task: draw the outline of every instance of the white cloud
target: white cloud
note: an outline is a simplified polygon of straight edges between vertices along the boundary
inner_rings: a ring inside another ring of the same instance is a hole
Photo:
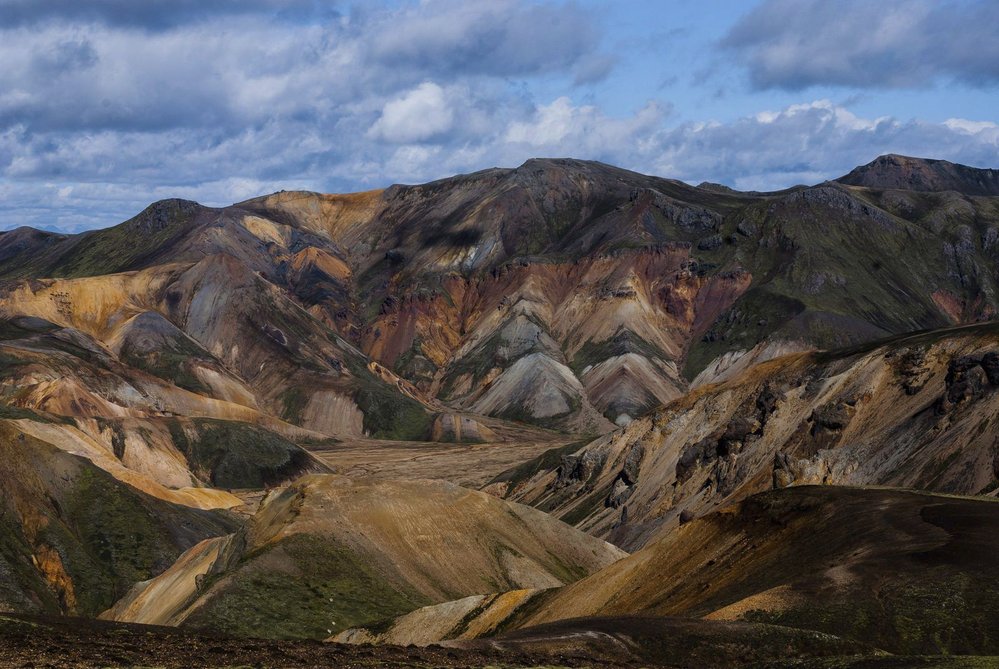
[[[999,152],[999,128],[993,122],[956,119],[935,123],[882,118],[865,118],[824,99],[754,114],[731,122],[703,121],[670,126],[668,106],[651,102],[631,115],[612,118],[593,105],[577,104],[566,96],[526,108],[514,105],[477,105],[464,88],[455,93],[450,132],[418,123],[451,99],[445,87],[423,84],[398,97],[395,111],[384,116],[385,143],[364,137],[370,127],[348,117],[340,122],[335,142],[307,121],[294,125],[274,123],[248,128],[233,136],[215,139],[208,130],[181,129],[154,133],[103,131],[86,135],[70,133],[56,142],[15,127],[0,134],[0,227],[27,224],[76,228],[114,223],[129,217],[157,198],[185,197],[216,206],[281,189],[350,190],[383,186],[393,182],[417,183],[492,166],[515,166],[532,157],[571,157],[599,160],[638,171],[694,182],[715,181],[748,190],[769,190],[834,178],[886,152],[946,159],[983,167],[994,166]]]
[[[572,131],[578,127],[578,121],[582,115],[591,115],[596,111],[593,107],[573,108],[569,97],[560,97],[547,106],[539,107],[533,119],[511,124],[506,134],[506,141],[517,143],[525,143],[535,147],[548,146],[561,142]]]
[[[367,133],[369,137],[380,139],[393,143],[410,143],[424,141],[451,130],[454,119],[454,114],[444,89],[432,82],[426,82],[385,104],[380,116]]]
[[[974,121],[966,119],[956,118],[951,118],[944,121],[944,125],[953,130],[962,132],[971,135],[977,135],[982,133],[991,134],[994,138],[999,131],[999,125],[993,122],[987,121]]]
[[[256,184],[263,191],[300,185],[336,190],[383,185],[385,181],[444,171],[487,158],[498,128],[532,108],[529,98],[513,88],[512,76],[527,80],[548,75],[596,77],[613,62],[600,50],[594,15],[575,4],[516,0],[422,0],[358,7],[345,14],[318,10],[314,0],[224,2],[101,0],[82,4],[73,0],[0,0],[6,20],[0,27],[0,185],[14,196],[0,200],[0,226],[109,224],[108,218],[133,213],[157,195],[190,193],[216,205],[250,193],[232,184]],[[396,145],[433,142],[426,150],[394,153]],[[69,194],[60,199],[51,184]]]
[[[620,119],[607,116],[599,109],[593,105],[574,106],[568,97],[562,96],[547,105],[540,105],[528,118],[511,122],[503,137],[505,143],[539,152],[543,155],[574,155],[587,154],[591,157],[608,156],[618,152],[625,144],[633,146],[657,130],[670,109],[660,103],[651,101],[630,117]]]
[[[999,140],[984,124],[983,130],[971,136],[964,129],[953,124],[898,120],[890,117],[864,118],[825,99],[808,103],[791,105],[781,110],[763,112],[724,124],[685,124],[662,133],[657,141],[659,157],[649,156],[649,168],[656,172],[694,182],[703,180],[716,181],[747,190],[768,190],[784,188],[797,183],[814,183],[839,176],[881,154],[896,153],[932,158],[941,158],[978,166],[994,166]]]
[[[980,165],[995,164],[999,130],[991,121],[955,118],[940,124],[864,117],[828,100],[806,101],[724,122],[703,118],[677,125],[667,102],[651,101],[631,113],[608,113],[590,86],[615,68],[615,56],[602,51],[594,12],[577,3],[542,0],[407,0],[322,15],[322,20],[298,20],[322,2],[292,0],[296,17],[278,17],[286,3],[269,0],[221,3],[202,11],[200,2],[106,0],[82,4],[73,0],[0,0],[0,7],[19,13],[0,30],[0,228],[26,224],[76,228],[117,223],[161,197],[189,197],[215,206],[283,188],[350,190],[382,186],[395,181],[418,182],[492,166],[515,166],[534,156],[566,156],[600,160],[640,171],[693,181],[709,180],[762,190],[834,177],[889,150]],[[831,37],[820,32],[804,40],[785,30],[771,46],[757,44],[754,36],[778,29],[756,17],[729,37],[764,85],[795,86],[855,76],[853,58],[888,53],[909,54],[898,44],[907,30],[924,29],[933,0],[914,0],[912,12],[883,12],[852,42],[846,38],[858,27],[829,14]],[[938,78],[942,69],[924,72],[903,58],[899,76]],[[825,4],[800,0],[813,14],[790,22],[822,19]],[[990,68],[967,50],[965,74]],[[838,40],[849,46],[839,75],[834,49]],[[766,0],[764,7],[785,3],[792,14],[798,0]],[[799,59],[814,56],[805,72]],[[883,62],[869,61],[875,75]],[[985,28],[969,33],[971,44]]]

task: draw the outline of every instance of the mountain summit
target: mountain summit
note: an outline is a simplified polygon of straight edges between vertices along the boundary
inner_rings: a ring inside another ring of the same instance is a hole
[[[869,164],[856,168],[846,175],[836,180],[840,183],[878,189],[910,190],[924,192],[954,191],[971,196],[999,196],[999,170],[974,168],[941,160],[908,157],[895,154],[887,154],[879,157]]]

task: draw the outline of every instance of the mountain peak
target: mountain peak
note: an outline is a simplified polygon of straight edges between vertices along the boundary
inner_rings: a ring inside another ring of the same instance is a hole
[[[843,184],[878,189],[901,189],[917,191],[956,191],[966,195],[981,196],[999,196],[999,170],[976,168],[935,159],[927,159],[894,154],[886,154],[865,165],[858,167],[836,181]]]

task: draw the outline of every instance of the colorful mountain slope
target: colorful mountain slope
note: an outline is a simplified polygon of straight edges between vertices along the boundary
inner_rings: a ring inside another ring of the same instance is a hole
[[[999,418],[999,325],[983,324],[901,337],[852,349],[786,355],[751,368],[717,385],[706,385],[619,431],[606,435],[575,451],[557,453],[499,476],[487,490],[539,507],[583,529],[632,550],[715,508],[776,486],[808,484],[871,485],[906,487],[961,494],[995,494],[999,489],[999,460],[996,437]]]

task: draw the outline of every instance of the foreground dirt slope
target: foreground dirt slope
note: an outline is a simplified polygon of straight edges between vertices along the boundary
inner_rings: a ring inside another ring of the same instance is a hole
[[[616,668],[713,666],[734,668],[752,666],[797,667],[809,659],[836,663],[829,666],[854,666],[853,662],[895,662],[868,666],[931,667],[943,669],[983,665],[987,658],[964,658],[980,664],[963,664],[960,658],[892,658],[860,645],[824,635],[768,625],[656,619],[605,619],[591,622],[584,632],[571,621],[513,634],[501,640],[470,642],[467,647],[359,646],[298,640],[286,641],[234,638],[179,629],[84,620],[0,615],[0,667],[20,667],[40,663],[61,669],[100,666],[217,667],[248,666],[361,669],[415,667],[507,668],[604,667]]]
[[[992,558],[997,540],[994,530],[999,519],[999,502],[897,490],[804,485],[758,495],[689,523],[637,553],[569,586],[538,593],[526,605],[508,608],[505,614],[487,606],[469,611],[437,639],[421,639],[424,644],[444,638],[467,638],[516,628],[544,639],[546,627],[532,633],[534,626],[572,619],[571,627],[585,631],[590,616],[680,616],[690,619],[761,622],[820,632],[899,654],[995,654],[999,648],[992,632],[999,623],[998,567]],[[447,615],[447,604],[417,612],[428,628],[440,615]],[[376,630],[388,642],[407,623],[405,618]]]
[[[491,648],[465,650],[452,648],[361,647],[299,640],[287,641],[236,638],[173,628],[105,622],[74,618],[14,616],[0,614],[0,667],[21,669],[41,664],[58,669],[90,669],[94,667],[165,667],[181,669],[196,667],[219,669],[241,666],[281,667],[308,669],[335,667],[344,669],[405,668],[439,668],[484,669],[488,667],[588,667],[592,662],[541,649],[526,649],[514,653]],[[622,669],[646,666],[631,658],[607,661],[601,665]]]
[[[177,565],[158,579],[139,585],[106,615],[119,620],[191,626],[272,638],[328,636],[332,630],[397,615],[426,604],[468,595],[520,588],[548,588],[575,581],[626,555],[619,549],[574,529],[537,510],[443,482],[417,481],[351,480],[343,477],[315,475],[303,478],[266,499],[245,530],[231,538],[210,540],[190,550]],[[183,597],[154,597],[168,585],[187,594]]]
[[[889,342],[833,352],[792,354],[752,367],[721,384],[705,386],[628,426],[577,450],[555,451],[498,477],[487,489],[536,506],[630,550],[642,546],[687,521],[725,504],[771,488],[812,483],[909,487],[961,494],[996,494],[999,483],[999,326],[988,324],[900,337]]]

